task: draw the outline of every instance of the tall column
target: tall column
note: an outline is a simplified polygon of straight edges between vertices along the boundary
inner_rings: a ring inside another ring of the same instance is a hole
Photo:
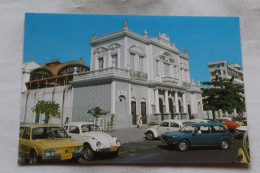
[[[159,110],[159,101],[158,94],[158,90],[156,87],[155,92],[155,114],[159,114],[160,113]]]
[[[187,113],[187,105],[186,100],[185,93],[182,94],[183,102],[183,107],[184,113]]]
[[[115,90],[115,82],[114,80],[111,84],[111,114],[115,114],[115,93],[116,95]]]
[[[178,92],[176,91],[174,95],[175,99],[175,103],[176,111],[177,114],[180,113],[179,109],[178,96]]]
[[[165,114],[170,114],[169,109],[169,102],[168,95],[168,91],[166,88],[164,93],[165,99],[165,107],[166,111]]]

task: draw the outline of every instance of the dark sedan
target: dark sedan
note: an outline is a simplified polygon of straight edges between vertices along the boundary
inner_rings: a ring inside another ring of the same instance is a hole
[[[183,126],[179,131],[175,132],[169,132],[162,134],[161,139],[163,143],[170,145],[177,145],[178,150],[182,151],[186,151],[192,146],[219,146],[220,148],[225,150],[229,148],[230,144],[234,143],[234,138],[232,134],[226,128],[224,125],[209,123],[198,123],[196,124]]]

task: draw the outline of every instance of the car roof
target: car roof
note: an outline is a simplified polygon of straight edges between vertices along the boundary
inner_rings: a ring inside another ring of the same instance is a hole
[[[185,121],[181,120],[174,120],[170,119],[168,120],[164,120],[161,122],[170,122],[181,123]]]
[[[72,122],[68,123],[69,126],[73,126],[72,125],[76,126],[80,126],[88,124],[94,124],[94,122]],[[66,123],[65,125],[67,125]]]
[[[219,126],[224,126],[222,124],[212,123],[196,123],[193,125],[200,126],[210,126],[214,125]]]
[[[25,124],[27,125],[22,125],[19,127],[28,127],[32,128],[41,127],[60,127],[63,125],[51,124],[46,124],[48,125],[44,124]]]

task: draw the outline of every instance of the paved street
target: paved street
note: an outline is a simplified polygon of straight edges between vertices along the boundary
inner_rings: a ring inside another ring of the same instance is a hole
[[[86,161],[82,160],[78,161],[83,164],[87,164],[104,163],[102,164],[111,163],[126,163],[124,164],[130,163],[134,164],[139,163],[137,164],[153,163],[157,164],[162,163],[168,164],[173,163],[232,163],[236,160],[236,156],[238,149],[242,144],[242,140],[236,140],[235,144],[231,145],[231,149],[225,150],[221,150],[216,147],[195,147],[191,148],[188,152],[179,152],[174,148],[170,148],[159,140],[149,141],[143,140],[138,142],[128,143],[123,144],[118,157],[112,157],[108,154],[98,154],[95,159],[96,160],[90,161]]]

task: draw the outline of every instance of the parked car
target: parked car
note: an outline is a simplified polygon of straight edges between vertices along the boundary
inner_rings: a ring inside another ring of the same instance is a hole
[[[227,127],[230,131],[231,132],[235,132],[235,130],[238,126],[239,128],[239,124],[230,120],[229,120],[225,118],[220,118],[216,120],[220,120],[223,124],[227,126]]]
[[[195,123],[197,124],[183,126],[179,131],[173,132],[167,132],[163,134],[162,134],[161,138],[162,142],[169,145],[169,146],[173,145],[177,145],[178,150],[183,151],[187,151],[192,146],[218,146],[222,149],[225,150],[229,148],[229,145],[233,143],[234,141],[233,135],[222,125],[210,123]]]
[[[75,161],[83,155],[82,150],[84,145],[76,140],[70,139],[64,128],[58,125],[25,125],[20,127],[19,149],[21,156],[28,160],[30,164],[34,164],[40,162],[48,161],[53,160],[73,160]]]
[[[155,138],[160,138],[161,134],[166,132],[173,131],[178,131],[183,125],[183,121],[181,120],[165,120],[163,121],[158,125],[153,126],[147,129],[146,130],[144,134],[146,135],[146,139],[151,140]]]
[[[240,147],[237,154],[238,160],[237,159],[238,163],[249,163],[250,161],[250,152],[249,152],[250,150],[248,136],[248,132],[247,130],[244,134],[243,141],[243,146],[241,149]]]
[[[64,126],[66,130],[71,137],[71,138],[79,141],[83,143],[84,145],[83,153],[83,158],[86,160],[90,160],[94,159],[95,153],[100,152],[108,152],[115,156],[117,156],[119,152],[121,145],[120,141],[115,137],[101,131],[99,127],[92,122],[73,122],[66,125]]]
[[[236,127],[235,133],[236,131],[236,136],[239,137],[243,137],[245,132],[248,130],[247,125],[247,120],[245,120],[241,122],[241,127],[240,125],[237,129]]]

